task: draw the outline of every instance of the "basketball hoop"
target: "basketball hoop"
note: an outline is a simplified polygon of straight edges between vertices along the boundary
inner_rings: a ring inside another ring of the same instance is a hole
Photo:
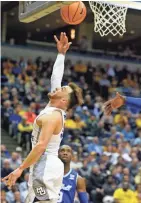
[[[118,5],[114,5],[109,3],[98,1],[89,1],[90,7],[92,11],[94,14],[94,30],[95,32],[99,32],[102,37],[108,35],[108,34],[112,34],[114,36],[118,34],[122,36],[126,31],[125,23],[127,10],[127,7],[122,6]]]

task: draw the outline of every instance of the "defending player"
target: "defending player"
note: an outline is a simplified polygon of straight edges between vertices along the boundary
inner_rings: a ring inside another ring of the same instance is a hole
[[[57,43],[57,48],[59,53],[55,62],[51,79],[51,93],[48,94],[50,100],[47,106],[40,113],[37,117],[34,122],[32,136],[32,144],[33,148],[21,166],[14,171],[2,180],[10,187],[15,184],[16,180],[20,177],[22,173],[26,168],[30,167],[29,190],[28,196],[25,203],[31,203],[35,202],[44,203],[56,203],[57,201],[59,192],[61,188],[64,171],[64,167],[62,162],[58,157],[58,151],[63,134],[64,124],[64,120],[65,112],[76,105],[81,105],[83,101],[82,94],[82,90],[78,86],[73,83],[68,84],[68,86],[61,87],[61,83],[63,75],[64,69],[64,63],[65,55],[70,45],[67,38],[65,33],[61,33],[59,41],[55,35],[55,39]]]
[[[70,168],[70,164],[72,159],[72,155],[73,153],[71,147],[67,145],[64,145],[60,147],[59,152],[59,157],[64,164],[64,173],[62,189],[61,189],[58,201],[58,203],[73,203],[74,201],[76,191],[77,191],[80,203],[88,203],[88,197],[86,191],[86,187],[84,178],[80,177],[76,171]]]
[[[126,105],[140,109],[141,109],[141,98],[136,98],[123,96],[118,93],[117,93],[115,98],[112,99],[108,101],[104,104],[104,110],[107,115],[110,115],[113,109],[116,109],[122,106],[122,105]]]

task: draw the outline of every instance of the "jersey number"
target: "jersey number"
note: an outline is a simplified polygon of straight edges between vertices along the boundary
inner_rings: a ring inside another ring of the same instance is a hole
[[[60,191],[59,196],[57,203],[61,203],[63,199],[63,192]]]

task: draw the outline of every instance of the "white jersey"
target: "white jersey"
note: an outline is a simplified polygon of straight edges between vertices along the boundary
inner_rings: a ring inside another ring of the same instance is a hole
[[[33,125],[32,140],[32,145],[33,147],[37,144],[41,130],[39,127],[36,122],[39,117],[44,114],[48,114],[53,112],[54,111],[60,111],[62,115],[63,126],[59,134],[57,135],[52,135],[52,136],[47,146],[46,150],[41,156],[37,163],[31,166],[30,169],[29,184],[28,182],[29,187],[29,191],[25,203],[30,203],[37,202],[37,199],[51,203],[56,203],[58,198],[58,195],[60,191],[62,184],[64,172],[64,165],[60,159],[58,157],[58,152],[60,145],[60,143],[63,137],[65,112],[64,111],[60,109],[47,106],[46,106],[44,110],[43,109],[35,120]],[[52,92],[57,88],[61,88],[61,83],[63,75],[64,69],[64,63],[65,55],[61,54],[58,54],[56,61],[54,65],[52,74],[51,79],[51,92]]]
[[[50,114],[54,111],[58,111],[61,112],[62,116],[63,125],[61,130],[59,134],[53,135],[52,136],[47,146],[46,151],[48,155],[53,155],[58,156],[58,152],[62,138],[63,138],[64,124],[65,115],[66,115],[65,111],[62,110],[57,108],[53,107],[46,106],[40,113],[36,118],[33,125],[32,138],[32,147],[33,147],[37,144],[41,130],[41,129],[37,124],[37,122],[36,122],[39,117],[45,114]]]

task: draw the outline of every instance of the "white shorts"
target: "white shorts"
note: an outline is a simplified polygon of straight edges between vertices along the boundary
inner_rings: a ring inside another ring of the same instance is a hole
[[[47,155],[45,152],[41,157],[39,161],[30,169],[29,184],[29,190],[27,198],[25,203],[32,203],[36,201],[44,201],[56,203],[58,198],[58,197],[62,184],[64,172],[64,165],[60,159],[56,156],[51,155]]]

